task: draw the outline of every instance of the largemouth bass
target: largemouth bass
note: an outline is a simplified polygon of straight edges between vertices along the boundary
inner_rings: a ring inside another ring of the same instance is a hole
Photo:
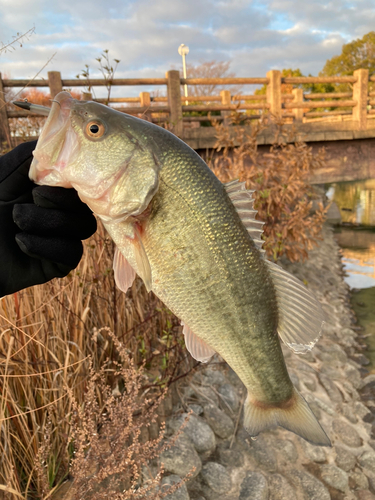
[[[321,306],[302,283],[275,264],[265,259],[261,246],[262,223],[256,220],[252,196],[239,181],[222,184],[195,151],[165,129],[97,103],[74,100],[66,91],[56,96],[49,116],[38,141],[30,171],[30,178],[38,184],[75,188],[81,198],[102,221],[116,245],[114,268],[116,283],[124,293],[132,283],[137,273],[143,280],[148,290],[152,290],[182,322],[186,346],[195,359],[205,362],[217,351],[238,375],[249,392],[244,407],[244,426],[252,437],[264,430],[279,425],[315,444],[330,445],[330,441],[303,398],[294,387],[289,377],[282,352],[279,337],[296,353],[309,351],[318,339],[323,321]]]

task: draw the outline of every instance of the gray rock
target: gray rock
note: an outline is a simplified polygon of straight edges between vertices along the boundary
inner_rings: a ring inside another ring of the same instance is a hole
[[[269,490],[269,500],[283,500],[296,498],[296,492],[295,488],[289,483],[285,477],[280,474],[273,474],[268,478]]]
[[[201,402],[208,403],[212,403],[218,405],[219,399],[216,393],[212,388],[195,384],[191,384],[185,388],[184,394],[187,399],[193,399],[197,400],[198,404],[203,403]],[[189,405],[190,403],[193,401],[189,401]]]
[[[183,483],[175,492],[171,493],[164,497],[165,500],[191,500],[185,483]],[[161,491],[164,492],[167,490],[169,486],[172,486],[180,481],[182,479],[176,475],[170,475],[162,479],[161,486],[162,484]]]
[[[216,441],[215,436],[212,430],[208,424],[200,417],[195,415],[191,415],[186,425],[182,431],[189,437],[198,453],[212,453],[216,446]],[[188,415],[187,413],[183,413],[177,420],[181,426]]]
[[[275,441],[274,444],[275,448],[280,452],[281,459],[282,457],[285,462],[294,463],[295,463],[298,457],[298,455],[296,447],[292,441],[288,440],[284,440],[280,439]]]
[[[193,411],[194,414],[198,416],[202,415],[203,411],[203,407],[201,405],[192,403],[193,404],[189,404],[188,407],[189,410]]]
[[[367,469],[373,472],[375,472],[375,451],[369,450],[370,451],[365,451],[359,458],[359,463],[362,467]]]
[[[353,406],[355,412],[358,416],[360,418],[366,421],[371,421],[373,417],[371,412],[368,407],[367,407],[362,403],[360,401],[356,401]]]
[[[342,447],[336,446],[335,448],[336,454],[336,458],[335,460],[338,467],[347,472],[348,472],[354,468],[356,464],[356,457],[350,452],[344,448]]]
[[[345,377],[345,378],[350,381],[354,388],[359,389],[362,384],[362,380],[361,375],[358,369],[351,365],[347,365],[344,371]]]
[[[352,329],[348,328],[342,328],[340,334],[345,337],[351,337],[355,338],[357,335]]]
[[[218,405],[219,401],[219,398],[217,394],[211,387],[206,386],[202,386],[198,388],[198,398],[203,402],[209,402]]]
[[[219,462],[226,466],[233,467],[240,467],[244,465],[244,457],[242,452],[238,449],[231,449],[223,445],[217,447],[217,451]]]
[[[347,356],[343,348],[341,347],[337,344],[332,344],[328,345],[324,345],[325,352],[329,352],[332,357],[337,360],[343,364],[347,364]]]
[[[343,443],[350,447],[360,447],[362,444],[362,440],[358,434],[355,428],[343,421],[335,419],[332,424],[333,431]]]
[[[361,490],[357,492],[357,496],[358,500],[375,500],[375,495],[370,492],[370,491]]]
[[[192,477],[196,477],[202,469],[202,462],[191,441],[183,432],[178,438],[174,446],[162,452],[160,460],[164,465],[166,471],[179,476],[184,477],[195,467]]]
[[[223,439],[225,439],[233,435],[234,431],[234,424],[232,420],[224,411],[220,410],[217,406],[210,404],[205,404],[204,407],[204,417],[216,435]]]
[[[358,490],[368,489],[369,487],[369,482],[367,478],[360,469],[357,468],[352,472],[349,475],[349,485],[351,489]]]
[[[268,486],[267,481],[264,475],[259,472],[248,472],[241,484],[239,500],[267,500],[269,495],[269,490]]]
[[[275,471],[277,467],[277,462],[274,450],[272,446],[268,445],[263,436],[259,435],[256,439],[251,441],[251,445],[249,450],[249,454],[253,457],[258,464],[267,470],[271,471]]]
[[[223,370],[213,368],[213,367],[208,366],[206,370],[204,370],[203,375],[204,384],[211,385],[221,385],[227,383],[226,377],[222,371]]]
[[[220,464],[213,462],[207,462],[202,469],[201,474],[202,480],[208,485],[210,489],[217,493],[227,493],[232,487],[230,475],[228,473],[225,467]]]
[[[370,374],[363,379],[362,384],[362,390],[370,391],[371,390],[375,390],[375,374]]]
[[[306,472],[299,470],[294,470],[290,472],[290,477],[293,483],[301,487],[301,488],[305,494],[306,499],[311,500],[331,500],[331,496],[328,491],[326,487],[316,478],[310,474]]]
[[[314,403],[316,407],[317,406],[329,415],[334,416],[335,412],[332,408],[332,407],[327,404],[319,398],[310,394],[305,394],[305,398],[308,403],[310,407],[313,411],[315,416],[319,419],[319,414],[315,414],[315,409],[313,409],[313,405]]]
[[[350,405],[346,404],[344,404],[341,406],[341,410],[344,417],[346,418],[352,423],[356,424],[358,421],[358,419],[353,409]]]
[[[300,383],[299,378],[296,373],[292,372],[294,371],[289,370],[289,376],[294,386],[298,390],[300,390]]]
[[[343,399],[341,393],[333,381],[328,376],[321,374],[320,373],[319,378],[319,379],[321,383],[325,389],[331,401],[338,403],[341,403]]]
[[[312,375],[304,374],[300,377],[304,385],[308,390],[313,392],[316,391],[317,385],[316,378]]]
[[[237,393],[235,389],[231,384],[227,383],[222,385],[218,387],[218,392],[221,396],[222,404],[223,409],[229,406],[233,413],[238,410],[240,402]]]
[[[302,439],[300,439],[300,442],[307,458],[312,461],[319,463],[325,462],[326,460],[326,453],[324,448],[320,446],[313,445]]]
[[[348,488],[348,476],[346,472],[332,464],[326,464],[321,466],[321,476],[324,481],[329,485],[339,490],[339,491],[346,492]]]
[[[363,366],[365,366],[369,365],[370,361],[364,354],[360,353],[354,353],[352,356],[356,362]]]

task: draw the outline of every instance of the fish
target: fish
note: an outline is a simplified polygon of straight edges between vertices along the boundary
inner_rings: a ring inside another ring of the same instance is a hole
[[[148,291],[153,291],[181,321],[186,348],[197,361],[208,362],[215,353],[219,354],[237,374],[247,389],[247,396],[244,404],[243,425],[251,437],[278,425],[317,445],[330,446],[330,440],[304,399],[294,386],[287,371],[280,340],[299,355],[311,350],[319,338],[324,320],[322,308],[311,292],[296,278],[266,258],[262,245],[263,223],[256,219],[253,192],[246,190],[245,184],[237,179],[225,184],[218,179],[199,155],[184,142],[166,129],[95,102],[74,100],[68,92],[62,91],[54,98],[51,110],[34,151],[29,176],[36,184],[73,188],[103,223],[116,245],[113,267],[117,286],[125,293],[139,274]]]

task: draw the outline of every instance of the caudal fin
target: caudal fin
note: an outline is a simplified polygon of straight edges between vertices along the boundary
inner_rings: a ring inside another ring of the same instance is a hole
[[[251,436],[256,436],[261,432],[279,425],[284,428],[295,433],[311,443],[316,445],[327,446],[331,446],[331,442],[309,407],[307,403],[301,395],[295,389],[292,398],[283,407],[277,406],[277,407],[251,401],[248,394],[244,407],[244,427]]]

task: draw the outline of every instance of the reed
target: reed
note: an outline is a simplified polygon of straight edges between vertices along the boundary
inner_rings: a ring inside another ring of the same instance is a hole
[[[109,403],[100,387],[106,387],[114,394],[121,393],[124,383],[123,378],[110,367],[111,363],[119,363],[119,353],[113,342],[119,341],[128,354],[135,371],[142,373],[143,384],[138,393],[147,391],[149,399],[156,400],[178,372],[177,365],[189,370],[188,362],[178,321],[152,293],[147,293],[141,281],[137,279],[125,295],[115,287],[112,266],[114,246],[99,224],[98,232],[85,243],[84,255],[78,267],[65,278],[27,289],[6,297],[0,301],[0,491],[8,498],[46,498],[46,483],[50,492],[68,475],[72,456],[72,413],[87,404],[86,395],[94,375],[101,372],[101,383],[95,392],[99,412]],[[39,473],[40,449],[44,450],[44,476]],[[48,450],[45,449],[46,436],[49,432]],[[131,403],[124,401],[123,412]]]

